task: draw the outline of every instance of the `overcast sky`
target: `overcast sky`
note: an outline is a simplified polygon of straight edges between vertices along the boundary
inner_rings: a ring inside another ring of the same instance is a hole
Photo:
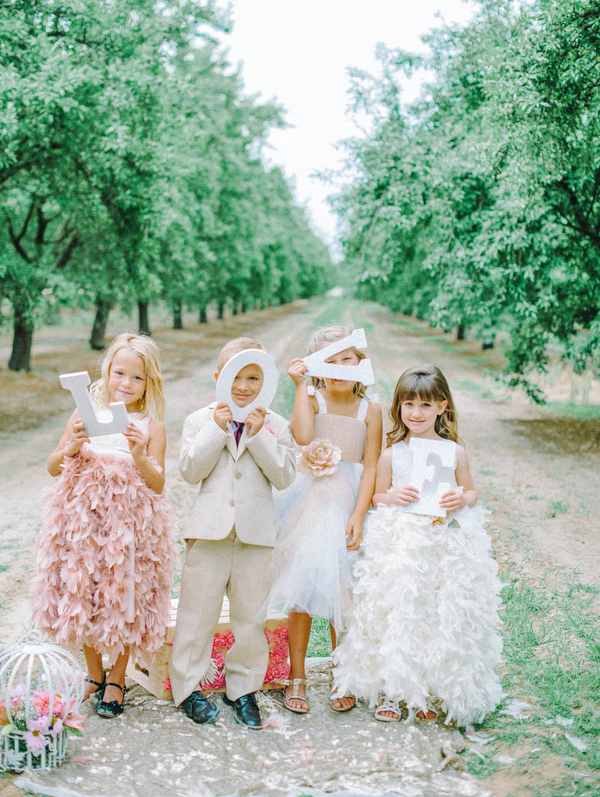
[[[242,73],[247,93],[260,93],[262,100],[277,99],[287,110],[286,120],[292,127],[282,131],[273,131],[269,138],[268,160],[282,167],[295,186],[298,201],[307,206],[314,226],[331,243],[335,238],[336,222],[324,199],[332,189],[312,176],[313,172],[339,168],[341,154],[336,149],[336,143],[357,132],[346,112],[350,82],[346,70],[352,66],[376,73],[375,47],[378,42],[411,51],[424,51],[420,37],[438,24],[437,11],[449,22],[465,22],[472,13],[473,4],[461,0],[305,0],[233,0],[234,32],[222,38],[232,63],[242,62]]]

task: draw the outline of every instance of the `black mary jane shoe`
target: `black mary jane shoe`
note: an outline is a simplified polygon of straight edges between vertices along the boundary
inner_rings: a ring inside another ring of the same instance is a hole
[[[211,724],[215,722],[220,713],[220,708],[199,691],[194,691],[179,705],[187,716],[193,720],[196,724]]]
[[[259,730],[263,728],[261,716],[254,693],[249,693],[233,701],[228,698],[226,694],[223,694],[223,702],[227,705],[232,707],[234,712],[234,716],[236,723],[254,730]]]
[[[95,691],[91,693],[88,696],[87,700],[93,697],[97,697],[98,699],[102,699],[104,691],[106,684],[106,674],[104,671],[102,682],[98,682],[88,677],[85,678],[85,682],[89,683],[98,687]]]
[[[111,682],[106,682],[104,685],[103,693],[96,710],[98,716],[106,718],[111,718],[122,715],[124,711],[123,703],[125,694],[128,690],[125,686]],[[116,687],[122,691],[123,695],[123,699],[120,704],[116,699],[108,702],[104,702],[104,690],[109,686]]]

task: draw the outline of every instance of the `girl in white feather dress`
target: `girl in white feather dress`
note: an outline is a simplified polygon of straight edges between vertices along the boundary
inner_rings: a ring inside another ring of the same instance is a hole
[[[406,704],[411,719],[436,720],[431,700],[439,699],[447,720],[465,726],[482,721],[486,713],[496,708],[502,692],[496,671],[501,657],[498,613],[500,584],[484,524],[487,511],[476,505],[477,498],[464,448],[457,443],[457,427],[453,400],[445,377],[436,366],[422,366],[407,369],[397,382],[390,416],[395,425],[387,437],[388,446],[379,459],[373,504],[377,507],[367,517],[361,558],[355,566],[352,610],[346,634],[334,652],[336,689],[368,699],[379,721],[400,721],[402,702]],[[442,518],[410,513],[402,508],[419,500],[419,492],[410,483],[413,453],[408,445],[413,438],[453,441],[455,448],[455,484],[441,498],[440,505],[448,514]]]

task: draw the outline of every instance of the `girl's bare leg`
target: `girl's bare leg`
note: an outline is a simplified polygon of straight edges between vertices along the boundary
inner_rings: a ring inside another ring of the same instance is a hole
[[[96,649],[84,645],[83,648],[87,669],[87,677],[98,683],[102,683],[104,674],[102,660],[102,655]],[[85,683],[84,700],[86,700],[100,688],[86,681]]]
[[[355,704],[355,697],[351,696],[352,697],[346,697],[334,698],[332,701],[336,708],[341,708],[348,710],[352,708]],[[337,636],[334,627],[330,622],[330,633],[332,648],[332,650],[335,650],[337,643]]]
[[[308,614],[296,612],[291,612],[288,619],[289,653],[290,651],[290,672],[289,679],[300,678],[304,679],[306,677],[305,670],[305,658],[309,640],[312,621],[312,617]],[[298,698],[289,700],[290,706],[301,709],[306,707],[306,703]],[[306,689],[304,685],[300,685],[299,690],[301,695],[306,696]],[[292,687],[288,686],[285,690],[286,695],[291,694]]]
[[[107,676],[107,682],[115,683],[124,686],[125,684],[125,677],[129,656],[129,652],[127,648],[126,651],[120,655],[115,662]],[[124,695],[121,690],[115,687],[107,686],[104,692],[104,702],[109,702],[116,700],[119,704],[123,702]]]

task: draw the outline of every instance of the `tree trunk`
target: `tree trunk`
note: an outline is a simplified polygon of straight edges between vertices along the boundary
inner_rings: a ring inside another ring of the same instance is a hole
[[[16,371],[24,370],[28,372],[31,370],[31,352],[34,328],[33,321],[18,309],[14,309],[14,326],[13,345],[10,359],[8,365],[9,369]]]
[[[233,316],[237,316],[238,314],[238,304],[239,303],[235,302],[232,307],[232,314]]]
[[[218,307],[218,311],[217,318],[221,321],[224,317],[225,304],[223,302],[219,302]]]
[[[207,308],[206,306],[202,306],[199,310],[199,317],[198,319],[200,324],[208,323],[207,312]]]
[[[96,300],[96,312],[90,339],[89,343],[92,350],[103,350],[105,346],[105,338],[107,325],[110,311],[112,306],[111,302],[98,297]]]
[[[486,341],[482,343],[482,350],[490,350],[494,348],[494,341],[492,340],[490,341]]]
[[[148,303],[140,301],[138,303],[138,316],[139,320],[138,327],[139,334],[151,335],[149,324],[148,311]]]
[[[246,302],[242,302],[240,309],[240,312],[243,314],[247,313],[248,307]]]
[[[183,330],[182,305],[181,300],[175,300],[173,308],[173,330]]]
[[[456,340],[459,341],[465,340],[466,330],[466,326],[462,323],[457,326]]]

